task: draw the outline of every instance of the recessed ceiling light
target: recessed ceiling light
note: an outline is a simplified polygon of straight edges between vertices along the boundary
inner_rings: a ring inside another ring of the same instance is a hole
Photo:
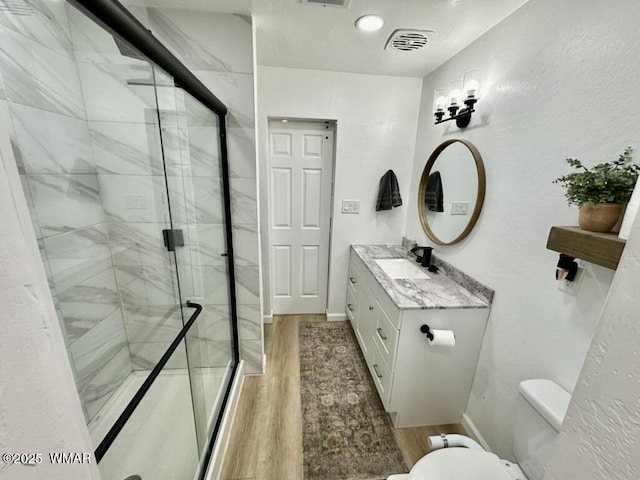
[[[373,14],[369,14],[361,17],[357,19],[355,23],[356,27],[362,30],[367,31],[374,31],[378,30],[382,28],[384,24],[383,18],[377,15]]]

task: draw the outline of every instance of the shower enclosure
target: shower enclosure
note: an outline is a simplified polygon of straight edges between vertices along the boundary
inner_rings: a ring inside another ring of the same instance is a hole
[[[0,2],[0,72],[4,81],[0,100],[6,101],[13,127],[12,143],[52,295],[67,343],[67,350],[103,480],[123,480],[127,478],[186,480],[204,477],[222,413],[239,363],[224,105],[117,2],[106,0],[73,1],[66,3],[52,2]]]

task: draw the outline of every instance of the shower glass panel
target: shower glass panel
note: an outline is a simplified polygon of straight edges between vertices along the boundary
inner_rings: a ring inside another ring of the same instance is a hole
[[[0,24],[0,74],[13,128],[12,144],[53,299],[60,320],[78,392],[94,446],[102,452],[99,466],[103,479],[121,480],[130,476],[192,480],[203,476],[212,435],[237,363],[235,325],[228,239],[220,138],[220,120],[216,114],[175,84],[175,79],[132,46],[70,3],[42,1],[56,19],[39,38],[46,15],[18,15]],[[189,301],[204,306],[197,318]],[[21,32],[37,32],[28,40]],[[50,41],[53,31],[60,44]],[[0,19],[13,14],[0,11]],[[170,354],[166,353],[171,344],[177,347]]]
[[[228,273],[222,173],[220,157],[218,116],[186,92],[162,80],[164,73],[156,73],[160,127],[167,173],[167,186],[171,199],[171,211],[174,228],[181,231],[186,243],[185,248],[175,248],[175,256],[182,297],[204,306],[202,316],[188,332],[185,339],[198,445],[201,450],[207,446],[210,426],[220,413],[223,398],[233,370],[233,350]],[[188,319],[190,311],[185,309],[183,321]]]
[[[177,369],[167,368],[161,372],[124,426],[99,463],[99,467],[102,480],[123,480],[137,476],[142,480],[151,479],[193,480],[198,466],[200,451],[197,444],[188,371],[181,368]],[[186,352],[182,349],[175,352],[170,363],[186,362]],[[141,378],[137,377],[137,387],[142,384]],[[121,404],[122,409],[127,404]]]

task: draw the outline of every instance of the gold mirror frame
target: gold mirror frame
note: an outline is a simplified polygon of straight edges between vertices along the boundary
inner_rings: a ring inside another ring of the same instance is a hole
[[[423,172],[420,182],[418,194],[418,212],[422,227],[424,231],[430,240],[439,245],[452,245],[458,243],[468,236],[477,222],[483,207],[486,188],[486,178],[484,164],[481,155],[475,146],[467,141],[459,139],[452,139],[444,142],[435,149],[429,158]],[[439,239],[431,229],[427,221],[426,210],[424,201],[429,177],[433,166],[441,153],[450,145],[457,142],[461,143],[467,147],[471,153],[475,162],[478,180],[478,189],[476,198],[475,207],[467,225],[460,235],[448,243]]]

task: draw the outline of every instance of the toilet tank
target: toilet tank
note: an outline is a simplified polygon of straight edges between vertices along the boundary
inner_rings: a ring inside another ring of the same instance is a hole
[[[525,380],[520,383],[516,411],[516,418],[512,449],[515,459],[530,480],[542,480],[544,476],[544,471],[552,456],[555,441],[563,421],[570,399],[571,395],[552,381],[543,379]]]

